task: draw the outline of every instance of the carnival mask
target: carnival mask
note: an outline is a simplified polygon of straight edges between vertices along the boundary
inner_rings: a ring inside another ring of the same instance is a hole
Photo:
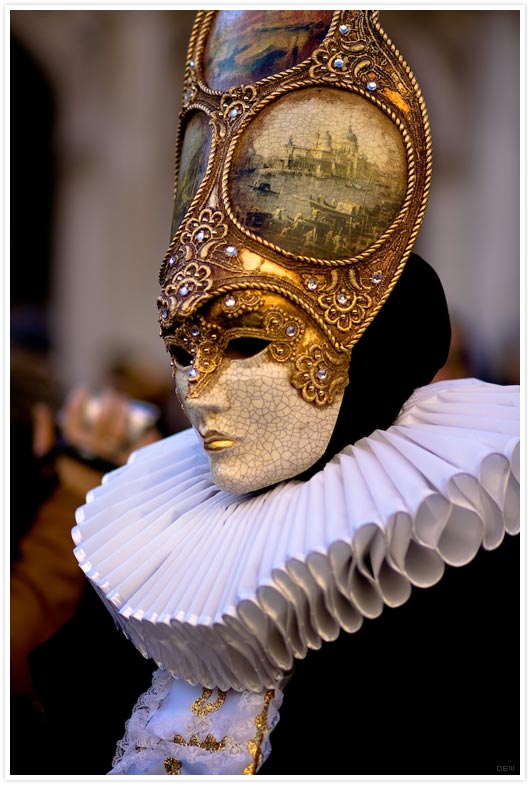
[[[331,437],[346,384],[352,348],[388,298],[406,262],[425,211],[430,174],[430,140],[425,107],[413,75],[379,25],[377,12],[361,11],[199,11],[191,39],[177,145],[177,167],[172,240],[161,269],[162,292],[158,302],[161,333],[172,358],[177,390],[190,420],[204,440],[216,483],[231,492],[252,491],[299,474],[321,458]]]

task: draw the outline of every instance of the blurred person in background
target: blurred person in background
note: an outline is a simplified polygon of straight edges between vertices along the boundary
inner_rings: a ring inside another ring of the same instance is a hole
[[[189,427],[189,422],[181,407],[175,405],[175,393],[171,378],[167,373],[165,367],[161,369],[159,364],[151,361],[148,357],[136,355],[122,351],[113,353],[107,362],[102,376],[102,386],[107,386],[129,399],[146,402],[154,406],[158,411],[156,422],[156,428],[164,437]]]
[[[27,662],[31,651],[49,638],[71,618],[82,604],[85,592],[91,591],[72,553],[71,529],[75,521],[75,510],[82,504],[89,489],[99,484],[104,473],[126,462],[132,450],[156,440],[162,435],[154,425],[159,411],[153,406],[137,401],[131,410],[131,399],[109,387],[95,398],[86,386],[77,386],[68,396],[60,413],[60,429],[57,424],[61,393],[51,371],[48,358],[39,352],[16,348],[11,352],[11,513],[10,546],[11,553],[10,596],[11,666],[10,670],[12,773],[42,773],[42,757],[37,756],[28,763],[25,739],[31,734],[39,748],[43,730],[43,720]]]

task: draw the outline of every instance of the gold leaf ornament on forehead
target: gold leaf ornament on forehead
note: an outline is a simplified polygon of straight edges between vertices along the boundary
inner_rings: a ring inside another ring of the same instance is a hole
[[[431,174],[431,147],[427,113],[415,77],[381,27],[376,11],[199,11],[191,38],[186,75],[185,99],[179,126],[173,234],[160,274],[159,317],[162,335],[170,350],[201,316],[210,324],[208,310],[213,302],[234,304],[234,321],[214,320],[222,356],[227,344],[225,330],[233,337],[261,334],[272,361],[292,363],[291,383],[308,402],[324,407],[345,389],[351,350],[389,296],[403,269],[424,216]],[[275,336],[266,315],[272,310],[297,327],[297,339]],[[199,391],[203,379],[215,376],[196,365],[203,359],[200,340],[196,345],[190,382]],[[251,292],[256,293],[252,324],[238,313]]]

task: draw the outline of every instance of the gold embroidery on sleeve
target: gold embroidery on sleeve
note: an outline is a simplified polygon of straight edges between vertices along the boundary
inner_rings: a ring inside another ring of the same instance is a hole
[[[209,688],[203,688],[201,697],[194,701],[191,707],[191,712],[197,716],[205,716],[216,711],[222,707],[225,701],[227,692],[218,689],[218,697],[209,703],[207,703],[208,699],[212,696],[213,690]]]
[[[168,758],[164,760],[164,767],[168,775],[181,775],[182,771],[182,766],[181,762],[172,757],[168,757]]]
[[[225,747],[229,736],[224,736],[221,740],[217,741],[212,734],[207,734],[203,741],[201,741],[199,735],[196,733],[192,735],[188,741],[180,734],[175,735],[173,739],[174,743],[186,746],[197,747],[212,752],[218,752]]]
[[[258,732],[254,738],[249,741],[248,745],[248,749],[254,760],[244,769],[243,774],[248,775],[254,775],[262,761],[262,755],[261,746],[267,730],[267,717],[269,705],[274,695],[274,690],[272,689],[266,691],[264,699],[264,707],[261,713],[256,716],[255,720],[255,724]]]

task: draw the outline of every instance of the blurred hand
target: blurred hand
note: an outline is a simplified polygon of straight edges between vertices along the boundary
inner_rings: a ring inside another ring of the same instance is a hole
[[[89,388],[83,385],[74,389],[67,399],[60,416],[60,427],[64,440],[78,452],[81,458],[90,459],[99,458],[117,466],[124,464],[134,450],[160,439],[162,435],[152,426],[140,432],[131,425],[129,398],[109,389],[105,390],[95,400]],[[101,473],[76,461],[71,457],[64,455],[58,459],[58,469],[60,478],[63,483],[85,494],[88,489],[99,483],[101,477]]]

